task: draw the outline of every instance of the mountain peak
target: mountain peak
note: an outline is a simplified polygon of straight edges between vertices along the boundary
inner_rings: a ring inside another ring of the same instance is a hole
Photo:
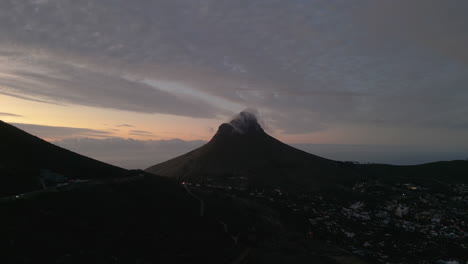
[[[353,173],[342,169],[340,163],[307,153],[283,143],[267,134],[262,128],[254,114],[244,111],[235,116],[230,122],[222,124],[215,135],[208,143],[197,149],[175,158],[148,168],[147,172],[180,180],[195,183],[207,183],[227,186],[271,187],[294,191],[308,191],[335,185],[341,176],[347,179],[355,175]]]
[[[235,134],[239,135],[256,134],[264,132],[264,131],[259,123],[257,118],[255,114],[247,111],[242,111],[237,115],[228,123],[224,123],[220,126],[218,130],[217,135],[231,135]]]

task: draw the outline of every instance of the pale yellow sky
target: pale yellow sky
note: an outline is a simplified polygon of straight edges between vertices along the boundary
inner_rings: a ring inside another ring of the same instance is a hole
[[[210,128],[216,129],[219,123],[215,120],[205,119],[197,119],[172,115],[156,114],[147,114],[75,105],[65,104],[49,104],[27,100],[17,98],[0,94],[0,112],[11,113],[22,117],[8,116],[0,117],[4,121],[10,123],[22,123],[49,126],[53,126],[83,128],[112,132],[112,136],[118,137],[140,139],[138,140],[159,139],[169,139],[178,138],[186,140],[209,139],[213,132]],[[129,134],[133,131],[147,131],[152,133],[152,135],[141,135]],[[48,140],[57,140],[62,138],[51,138]],[[133,126],[120,126],[124,124]]]
[[[109,137],[114,137],[131,138],[141,140],[177,139],[190,140],[209,140],[213,135],[220,124],[229,121],[230,117],[215,119],[195,118],[161,114],[149,114],[77,105],[67,104],[63,103],[59,104],[52,104],[27,100],[0,94],[0,112],[11,113],[20,116],[4,116],[0,117],[4,121],[10,123],[18,123],[61,127],[84,128],[102,131],[110,132]],[[315,133],[303,134],[285,135],[273,130],[268,130],[268,132],[279,139],[289,143],[332,143],[336,142],[336,135],[327,131],[322,131]],[[51,141],[64,139],[63,137],[46,138],[44,139]],[[134,131],[146,131],[152,134],[140,134],[131,133]]]

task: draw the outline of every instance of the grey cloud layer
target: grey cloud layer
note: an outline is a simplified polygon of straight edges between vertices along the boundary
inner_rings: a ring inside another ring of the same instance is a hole
[[[3,67],[0,77],[0,90],[24,98],[37,101],[37,99],[51,103],[69,103],[147,113],[160,113],[198,117],[214,117],[219,111],[215,108],[201,101],[190,98],[182,98],[136,81],[132,81],[116,75],[95,71],[81,67],[42,58],[35,60],[29,58],[29,63],[25,63],[28,54],[23,54],[7,61],[11,64],[15,64],[16,68],[23,66],[22,69]],[[6,58],[0,56],[0,62],[7,62]]]
[[[7,45],[19,44],[39,47],[63,53],[71,53],[98,61],[110,58],[119,61],[129,71],[142,65],[174,68],[171,78],[190,83],[194,88],[245,106],[254,107],[265,113],[273,126],[288,133],[302,133],[325,129],[330,123],[345,123],[386,124],[400,126],[446,127],[452,129],[466,129],[468,106],[465,102],[468,98],[468,35],[467,2],[462,0],[444,1],[431,0],[357,1],[302,0],[242,1],[220,0],[143,0],[137,1],[115,0],[69,0],[27,1],[5,0],[0,3],[0,44]],[[73,67],[59,74],[58,78],[36,72],[18,71],[11,73],[19,77],[15,80],[0,78],[1,86],[10,87],[6,92],[15,92],[17,96],[33,96],[37,99],[77,103],[94,106],[150,113],[163,113],[199,117],[212,117],[225,113],[221,109],[193,98],[177,96],[119,76]],[[14,52],[5,52],[0,55],[9,58],[17,56]],[[57,68],[48,62],[47,67]],[[198,74],[199,70],[210,74]]]
[[[11,124],[36,136],[44,138],[60,138],[79,137],[77,136],[86,137],[104,137],[102,138],[112,137],[112,133],[107,131],[96,130],[83,128],[65,127],[61,127],[47,126],[28,124],[16,123],[11,123]]]
[[[143,141],[139,140],[115,138],[101,139],[96,139],[84,138],[78,139],[71,138],[53,142],[55,144],[60,146],[105,162],[130,169],[144,169],[148,167],[185,153],[203,145],[205,141],[185,141],[176,139],[172,140],[155,140]]]

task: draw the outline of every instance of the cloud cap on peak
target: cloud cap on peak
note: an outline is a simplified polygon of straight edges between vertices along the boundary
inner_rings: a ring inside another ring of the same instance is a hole
[[[256,115],[253,111],[245,110],[236,115],[232,120],[231,120],[229,124],[233,127],[235,131],[242,134],[246,134],[252,132],[258,132],[263,131],[263,130],[258,121],[258,119]]]
[[[254,110],[247,109],[239,113],[233,117],[229,123],[223,123],[219,128],[216,135],[234,135],[232,134],[241,135],[264,133],[264,131],[257,118],[258,112]]]

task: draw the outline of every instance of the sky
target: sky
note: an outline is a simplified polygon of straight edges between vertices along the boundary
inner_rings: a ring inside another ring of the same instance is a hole
[[[407,164],[468,157],[468,18],[468,2],[464,0],[441,1],[437,0],[288,0],[134,0],[1,0],[0,5],[0,119],[57,144],[90,156],[125,167],[144,167],[188,151],[210,139],[219,125],[247,107],[256,110],[268,133],[287,143],[329,158]],[[106,146],[107,154],[92,145]]]

